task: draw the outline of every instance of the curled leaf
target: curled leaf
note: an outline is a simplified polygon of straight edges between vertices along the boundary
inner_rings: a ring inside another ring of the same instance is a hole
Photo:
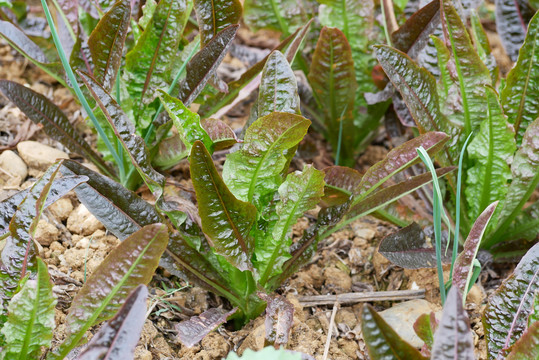
[[[202,340],[204,337],[218,326],[226,322],[227,318],[236,312],[237,308],[233,308],[230,312],[220,308],[210,308],[198,316],[194,316],[187,320],[178,323],[175,327],[178,332],[178,340],[185,346],[189,348],[192,347]]]

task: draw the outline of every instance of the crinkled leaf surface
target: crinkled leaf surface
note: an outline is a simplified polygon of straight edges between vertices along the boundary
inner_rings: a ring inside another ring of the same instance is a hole
[[[488,206],[480,215],[474,223],[470,231],[464,244],[464,248],[458,256],[454,264],[452,280],[452,286],[458,288],[461,294],[467,294],[473,270],[473,263],[476,258],[482,239],[488,224],[499,202],[496,201]]]
[[[304,137],[311,122],[302,116],[286,113],[275,113],[260,118],[251,125],[246,132],[242,149],[227,156],[223,169],[223,178],[233,194],[240,200],[254,203],[260,211],[273,197],[274,193],[283,181],[282,173],[288,162],[286,154],[287,150],[294,148]]]
[[[355,76],[354,63],[350,46],[343,32],[336,28],[324,27],[321,32],[315,50],[309,71],[308,78],[318,103],[323,113],[330,143],[334,154],[340,152],[343,159],[354,159],[356,131],[353,114],[354,107],[355,93],[358,85]],[[342,139],[339,143],[339,133],[343,134]]]
[[[380,244],[378,251],[395,265],[408,269],[433,268],[436,266],[436,259],[435,248],[428,245],[426,235],[418,224],[415,222],[401,229],[396,232],[385,237]],[[451,253],[445,254],[445,251],[442,255],[442,261],[448,264],[451,260]]]
[[[311,166],[306,166],[302,172],[297,172],[289,174],[286,179],[280,186],[278,190],[279,194],[279,202],[277,203],[275,211],[278,217],[270,236],[266,237],[264,243],[256,247],[255,252],[256,261],[254,265],[261,274],[260,282],[264,285],[269,276],[277,274],[280,272],[283,263],[290,258],[289,249],[292,243],[292,226],[296,223],[298,218],[302,216],[304,212],[313,208],[319,203],[324,191],[324,173]]]
[[[178,332],[178,340],[185,346],[189,348],[192,347],[202,340],[205,336],[221,324],[225,323],[228,317],[236,312],[237,308],[227,312],[227,311],[221,308],[210,308],[198,316],[194,316],[189,319],[176,324],[175,328]]]
[[[378,46],[376,52],[376,56],[393,84],[399,91],[420,131],[424,133],[428,131],[441,131],[451,136],[452,140],[448,146],[451,150],[456,144],[457,136],[460,131],[460,126],[451,122],[442,114],[436,88],[436,79],[425,69],[420,67],[411,59],[405,54],[397,50],[387,46]],[[453,151],[449,157],[451,162],[456,162],[458,155],[457,151]]]
[[[529,5],[527,1],[515,0],[495,0],[496,20],[496,25],[497,31],[500,36],[503,45],[507,53],[512,61],[516,61],[521,47],[526,35],[528,21],[533,16],[534,11]]]
[[[123,357],[134,357],[134,352],[140,336],[145,320],[145,315],[147,308],[146,302],[148,295],[148,291],[145,285],[139,285],[131,292],[118,312],[114,317],[100,328],[100,329],[92,338],[85,349],[77,356],[76,360],[92,360],[96,359],[107,360],[119,359]]]
[[[228,85],[228,93],[219,93],[214,97],[208,100],[205,105],[201,107],[200,112],[204,117],[208,117],[225,107],[235,99],[236,99],[241,90],[253,82],[260,81],[260,73],[270,55],[269,55],[254,65],[241,75],[239,79],[231,82]],[[294,58],[299,47],[306,35],[312,21],[309,21],[302,27],[282,41],[274,50],[282,51],[288,61],[291,62]]]
[[[483,210],[492,202],[504,199],[511,179],[511,172],[509,164],[516,150],[513,130],[509,126],[500,106],[494,89],[488,88],[486,92],[488,103],[486,115],[486,119],[481,123],[479,131],[467,147],[468,155],[468,167],[466,175],[466,184],[465,193],[467,201],[467,207],[470,219],[476,219]]]
[[[395,31],[391,35],[392,46],[401,51],[409,54],[410,58],[415,58],[419,50],[425,46],[429,39],[429,35],[431,35],[435,27],[437,27],[440,22],[440,13],[439,15],[440,4],[440,0],[433,0],[422,8],[417,11],[408,18],[406,22]]]
[[[531,309],[534,298],[534,293],[539,287],[539,243],[532,247],[520,261],[514,271],[501,285],[490,298],[487,306],[484,312],[483,319],[488,349],[488,354],[490,359],[506,357],[506,351],[511,346],[522,336],[527,324],[527,319]]]
[[[201,35],[202,46],[205,45],[222,30],[226,28],[227,26],[239,23],[242,13],[242,6],[239,0],[195,0],[194,5]]]
[[[296,1],[294,0],[246,0],[244,3],[244,21],[253,31],[257,31],[261,29],[269,29],[282,32],[285,36],[288,35],[310,19],[314,13],[315,9],[312,2],[305,0]]]
[[[514,125],[516,134],[517,144],[520,145],[523,136],[527,128],[539,115],[539,14],[536,14],[529,23],[529,31],[519,53],[517,63],[511,70],[507,76],[506,84],[501,93],[501,101],[509,122]]]
[[[429,314],[423,314],[417,318],[413,326],[415,332],[420,339],[423,340],[428,349],[431,349],[434,341],[434,334],[436,330],[438,322],[437,322],[434,311]]]
[[[178,97],[186,107],[190,105],[202,91],[207,82],[214,76],[217,69],[230,47],[238,29],[239,25],[230,25],[217,34],[204,46],[197,53],[189,62],[186,67],[186,77],[180,87],[180,91]]]
[[[531,123],[528,127],[524,135],[521,146],[515,154],[511,167],[512,179],[506,194],[503,205],[498,217],[498,224],[495,235],[484,242],[484,246],[489,247],[496,244],[500,237],[519,214],[521,210],[530,197],[532,193],[539,183],[539,173],[537,170],[539,166],[539,143],[538,139],[539,131],[539,119]]]
[[[370,305],[365,304],[361,312],[361,326],[364,340],[366,344],[371,359],[376,360],[404,359],[409,360],[418,360],[425,359],[420,352],[401,338],[383,319]]]
[[[230,147],[239,142],[234,130],[230,126],[221,120],[209,118],[201,120],[201,125],[211,139],[213,143],[213,147],[214,151],[225,149]]]
[[[215,251],[226,258],[231,264],[243,271],[251,268],[251,257],[254,246],[253,239],[248,235],[256,219],[256,208],[251,204],[237,199],[227,187],[219,175],[208,152],[202,143],[198,141],[193,144],[191,153],[190,168],[192,181],[196,192],[203,232],[212,240]]]
[[[452,286],[449,292],[443,310],[442,318],[434,337],[434,341],[432,349],[432,358],[439,360],[451,359],[474,360],[474,343],[467,314],[463,307],[462,295],[456,286]]]
[[[62,172],[68,174],[86,175],[89,180],[85,183],[78,186],[75,191],[79,200],[85,205],[87,209],[99,219],[109,231],[122,240],[139,230],[142,226],[160,222],[161,218],[154,206],[143,200],[133,192],[127,189],[120,184],[79,164],[80,163],[71,160],[63,161]]]
[[[105,89],[110,90],[116,80],[116,75],[122,59],[122,54],[125,41],[129,28],[131,9],[130,1],[126,0],[120,0],[114,4],[111,8],[101,19],[98,24],[92,32],[88,40],[88,44],[91,54],[94,67],[93,74],[96,80],[103,85]]]
[[[441,0],[442,16],[442,23],[446,43],[450,48],[452,52],[452,57],[455,62],[456,70],[459,82],[459,87],[462,105],[462,112],[456,111],[452,114],[451,119],[462,123],[466,135],[478,129],[487,111],[487,103],[485,100],[485,94],[486,86],[491,84],[491,80],[489,71],[479,57],[472,44],[466,28],[456,10],[451,4],[449,0]]]
[[[539,358],[539,322],[535,322],[529,326],[525,333],[521,336],[513,346],[511,351],[505,360],[522,360],[535,359]]]
[[[149,188],[158,200],[161,196],[165,181],[165,177],[151,167],[149,156],[144,140],[135,133],[135,127],[119,105],[104,88],[89,75],[79,71],[78,73],[96,101],[123,147],[130,159]]]
[[[362,176],[358,171],[351,168],[339,166],[331,166],[323,170],[325,174],[324,180],[325,182],[325,186],[323,199],[324,203],[329,206],[341,204],[347,201],[357,188],[361,181]]]
[[[161,0],[157,6],[152,18],[134,47],[126,56],[126,62],[124,76],[129,96],[127,100],[131,101],[136,122],[145,128],[149,125],[152,112],[145,108],[157,97],[156,89],[167,87],[165,82],[170,76],[169,72],[177,52],[185,24],[190,13],[190,9],[185,0]]]
[[[7,308],[8,318],[1,331],[5,338],[6,343],[0,355],[0,359],[18,359],[22,360],[32,358],[39,358],[41,353],[41,347],[49,347],[51,343],[53,330],[55,329],[55,310],[56,300],[53,294],[52,286],[47,269],[47,265],[39,258],[37,260],[37,277],[31,280],[29,279],[24,280],[22,287],[18,293],[13,296]]]
[[[16,104],[34,123],[43,125],[43,128],[47,135],[60,142],[72,151],[82,155],[95,164],[101,169],[110,175],[114,174],[99,155],[93,151],[92,147],[85,141],[83,137],[75,128],[64,113],[46,97],[18,83],[6,80],[0,80],[0,89],[6,97]]]
[[[161,101],[164,107],[173,121],[174,125],[178,131],[178,135],[184,144],[189,153],[193,143],[197,140],[199,140],[203,142],[207,149],[213,149],[213,143],[208,134],[201,125],[199,115],[190,110],[179,100],[171,96],[160,90],[159,95]]]
[[[486,66],[489,70],[491,76],[492,84],[496,84],[499,78],[499,68],[495,58],[491,52],[491,48],[490,43],[485,30],[482,25],[479,17],[474,10],[471,14],[471,34],[475,48],[481,60]]]
[[[67,331],[67,338],[54,352],[49,354],[49,359],[61,359],[84,338],[85,332],[91,327],[112,317],[119,309],[131,291],[141,284],[146,284],[150,281],[168,242],[168,235],[166,226],[161,224],[152,224],[144,227],[126,239],[118,247],[114,248],[94,272],[74,298],[66,319]]]
[[[278,294],[272,295],[268,295],[264,293],[259,293],[260,298],[267,302],[266,314],[265,321],[266,343],[278,347],[285,346],[288,342],[290,330],[291,330],[293,323],[294,306],[284,297]]]
[[[286,58],[281,52],[277,50],[271,53],[263,69],[261,81],[259,89],[258,104],[258,117],[262,117],[268,115],[272,112],[284,112],[300,114],[300,101],[297,88],[297,83],[295,75]]]

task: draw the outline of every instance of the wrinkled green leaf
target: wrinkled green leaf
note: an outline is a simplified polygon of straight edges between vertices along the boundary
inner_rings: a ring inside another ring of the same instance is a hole
[[[365,304],[361,312],[361,326],[364,340],[370,356],[374,360],[388,360],[399,359],[405,360],[425,359],[416,349],[401,338],[383,319],[370,305]]]
[[[535,359],[539,358],[539,322],[536,322],[529,326],[529,327],[523,335],[517,341],[513,346],[511,352],[506,358],[506,360],[524,360]]]
[[[325,179],[324,177],[325,184],[324,195],[322,199],[326,205],[331,206],[341,204],[347,201],[357,188],[361,181],[362,175],[357,171],[347,167],[335,166],[331,166],[323,170],[325,174]]]
[[[239,79],[231,82],[228,85],[228,93],[218,93],[215,97],[208,100],[205,105],[201,107],[200,112],[204,117],[208,117],[214,114],[218,111],[224,108],[235,99],[243,88],[252,83],[260,80],[259,74],[262,70],[269,56],[269,55],[257,63],[241,75]],[[312,21],[308,21],[303,27],[298,29],[295,33],[290,35],[277,46],[274,50],[281,50],[290,64],[294,58],[299,47],[306,35]]]
[[[193,57],[187,64],[186,71],[186,77],[180,86],[180,91],[178,97],[184,105],[189,106],[203,90],[206,84],[215,74],[218,67],[222,61],[232,43],[232,42],[240,25],[230,25],[221,31],[216,35],[204,46]]]
[[[189,152],[193,143],[197,140],[202,141],[206,148],[212,150],[213,146],[213,143],[208,134],[201,125],[199,115],[191,111],[179,100],[160,90],[159,93],[159,97],[164,107],[173,121],[174,125],[178,131],[178,135],[185,146],[187,152]]]
[[[0,359],[18,359],[23,360],[31,358],[39,358],[41,353],[41,347],[49,347],[51,343],[53,330],[55,329],[55,311],[56,300],[53,294],[52,286],[47,269],[47,265],[39,258],[37,260],[37,277],[34,279],[25,279],[19,292],[14,295],[7,308],[8,315],[8,319],[1,331],[5,338],[6,343],[0,355]]]
[[[150,123],[154,111],[146,108],[157,97],[156,89],[167,88],[166,79],[170,78],[170,69],[177,52],[183,30],[190,13],[190,6],[183,0],[161,0],[157,6],[152,18],[133,49],[126,56],[126,62],[124,76],[129,96],[126,100],[131,102],[137,125],[146,128]]]
[[[263,244],[256,246],[255,253],[256,260],[254,265],[260,273],[260,282],[263,286],[271,275],[279,274],[283,263],[291,257],[288,252],[292,242],[292,227],[303,214],[317,205],[323,195],[324,187],[324,173],[311,166],[306,166],[301,173],[299,172],[289,174],[286,179],[279,187],[279,201],[276,206],[277,221],[273,227],[271,235],[266,238]]]
[[[238,24],[242,14],[242,8],[241,3],[237,0],[195,0],[194,5],[201,35],[202,46],[205,45],[221,31],[230,25]]]
[[[256,208],[252,205],[237,199],[227,187],[219,175],[208,152],[202,143],[198,141],[193,144],[191,152],[190,168],[192,181],[196,192],[203,232],[212,240],[215,251],[226,258],[231,264],[243,271],[252,268],[251,257],[254,245],[253,239],[248,236],[256,218]]]
[[[83,287],[77,294],[73,301],[65,321],[67,328],[67,338],[59,347],[49,354],[48,359],[61,359],[68,354],[71,349],[78,345],[89,328],[112,317],[118,310],[124,302],[129,293],[140,284],[146,284],[150,281],[168,242],[167,228],[161,224],[153,224],[144,227],[122,242],[119,246],[112,250],[90,277]]]
[[[77,356],[76,360],[95,360],[93,359],[108,360],[118,359],[121,357],[134,357],[134,352],[140,336],[145,320],[145,315],[147,308],[146,302],[148,295],[148,291],[145,285],[139,285],[127,298],[117,314],[94,335],[84,350]]]
[[[223,178],[232,193],[240,200],[254,203],[259,211],[270,201],[274,193],[283,181],[282,173],[288,162],[286,155],[287,150],[294,148],[304,137],[311,122],[301,116],[287,113],[273,113],[258,119],[247,130],[242,149],[227,156],[223,169]]]
[[[461,111],[455,111],[452,115],[452,121],[456,120],[463,125],[466,136],[473,131],[478,129],[487,111],[487,103],[485,100],[485,86],[491,85],[490,73],[479,57],[472,44],[466,28],[455,9],[451,4],[449,0],[442,1],[442,23],[446,43],[450,47],[456,68],[462,105]]]
[[[436,89],[436,82],[434,77],[425,69],[420,67],[404,53],[387,46],[377,46],[376,56],[393,84],[398,89],[404,100],[421,133],[429,131],[441,131],[451,136],[451,141],[448,145],[449,150],[455,148],[460,130],[460,125],[453,123],[444,116],[440,110],[440,104]],[[455,163],[458,156],[458,151],[453,151],[447,154],[450,163]]]
[[[498,223],[495,234],[484,241],[483,246],[490,247],[500,241],[499,236],[503,234],[518,215],[525,204],[539,183],[539,173],[537,170],[539,166],[539,144],[536,139],[539,133],[539,119],[531,123],[528,127],[522,140],[522,144],[515,155],[511,166],[512,180],[507,191],[501,211],[499,212]]]
[[[452,286],[458,288],[460,293],[464,295],[463,301],[465,301],[466,295],[470,286],[473,270],[473,263],[476,258],[482,239],[488,224],[491,219],[498,204],[497,201],[488,206],[477,218],[470,231],[464,244],[464,248],[458,256],[453,267],[452,282]]]
[[[122,58],[122,54],[125,41],[129,28],[131,9],[130,1],[126,0],[118,0],[113,6],[102,18],[91,34],[88,40],[88,44],[91,54],[94,67],[93,72],[95,79],[109,91],[115,83],[118,71]]]
[[[258,104],[258,117],[262,117],[268,115],[272,112],[284,112],[300,114],[300,101],[297,88],[297,83],[296,78],[287,60],[281,52],[277,50],[271,53],[263,69],[261,81],[259,89]]]
[[[434,341],[434,334],[437,328],[438,323],[435,316],[434,311],[429,314],[423,314],[417,318],[413,326],[415,332],[421,340],[423,340],[428,349],[431,349]]]
[[[315,10],[313,3],[306,0],[297,1],[293,0],[244,0],[244,21],[255,32],[261,29],[269,29],[282,32],[285,36],[293,32],[303,24],[307,22],[312,16]]]
[[[507,76],[506,84],[501,93],[501,101],[509,122],[514,125],[516,134],[517,145],[520,145],[525,132],[527,128],[539,115],[539,14],[536,14],[530,22],[529,31],[519,53],[518,59],[516,64],[511,70]]]
[[[533,307],[531,312],[528,318],[528,327],[529,327],[535,322],[539,321],[539,291],[536,291],[534,296]]]
[[[343,160],[353,161],[356,148],[355,138],[357,129],[355,128],[353,115],[355,94],[358,85],[355,76],[354,64],[350,46],[343,32],[336,28],[324,27],[321,32],[314,53],[308,76],[315,97],[323,113],[328,133],[328,139],[333,149],[334,155],[339,153]]]
[[[524,41],[526,35],[528,22],[535,12],[529,5],[527,1],[515,0],[495,0],[496,20],[496,28],[507,54],[508,54],[512,61],[516,61],[518,56],[519,51]]]
[[[82,135],[76,130],[67,117],[60,109],[44,96],[18,83],[6,80],[0,80],[0,89],[6,97],[16,104],[31,120],[37,124],[41,124],[46,134],[52,138],[60,142],[73,152],[80,154],[90,160],[106,173],[110,175],[115,173],[92,148],[84,139]]]
[[[160,222],[161,218],[154,206],[143,200],[133,192],[127,189],[120,184],[81,165],[77,162],[70,160],[62,162],[62,173],[69,174],[83,175],[88,177],[88,181],[75,188],[75,192],[78,198],[92,214],[93,214],[103,223],[105,227],[121,240],[125,239],[132,234],[140,229],[142,226]]]
[[[466,184],[465,193],[467,201],[467,207],[470,219],[476,219],[483,210],[492,202],[504,199],[508,189],[511,178],[511,172],[509,164],[516,150],[513,130],[509,126],[497,100],[497,95],[494,89],[488,87],[486,94],[488,103],[486,115],[486,119],[482,122],[479,131],[467,147],[468,155],[468,168],[466,174]]]
[[[527,324],[527,320],[534,300],[534,292],[539,289],[539,243],[532,247],[520,261],[514,271],[501,285],[490,298],[483,315],[483,320],[487,342],[489,359],[502,357],[506,355],[506,350],[510,348],[522,335]]]
[[[457,286],[452,286],[449,292],[444,307],[441,321],[435,334],[434,341],[432,348],[432,358],[439,360],[451,359],[474,360],[474,343],[467,314],[463,307],[462,296]]]
[[[491,77],[492,84],[496,84],[499,78],[499,68],[497,64],[496,60],[491,52],[491,48],[489,40],[485,31],[476,12],[472,10],[471,17],[471,35],[477,52],[481,60],[486,66],[489,70]]]
[[[138,24],[144,31],[146,28],[153,16],[157,7],[157,1],[155,0],[147,0],[142,8],[142,15],[138,22]]]
[[[135,134],[135,127],[121,108],[105,89],[88,74],[79,71],[77,72],[89,90],[99,106],[113,130],[117,138],[121,143],[132,163],[156,198],[159,199],[162,193],[165,181],[165,177],[153,169],[151,166],[146,145],[143,139]]]

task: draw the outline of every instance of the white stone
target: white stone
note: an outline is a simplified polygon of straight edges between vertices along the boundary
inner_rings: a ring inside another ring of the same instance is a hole
[[[18,153],[30,168],[30,175],[35,176],[49,167],[58,159],[69,159],[69,156],[64,152],[46,145],[33,141],[22,141],[17,146]]]
[[[51,243],[59,240],[60,236],[60,231],[54,225],[50,223],[45,220],[41,219],[38,223],[38,225],[34,236],[38,243],[44,246],[50,246]]]
[[[91,214],[83,204],[80,204],[69,216],[67,220],[67,227],[70,232],[74,234],[87,235],[93,234],[96,230],[104,229],[104,227],[100,221],[92,214]]]
[[[423,299],[417,299],[396,304],[392,307],[379,313],[382,318],[398,333],[400,337],[411,345],[419,349],[423,346],[423,342],[416,334],[413,328],[413,326],[418,317],[424,314],[430,314],[430,312],[436,312],[436,319],[441,319],[441,312],[439,307]]]
[[[18,187],[28,175],[28,170],[26,165],[24,161],[14,152],[10,150],[6,150],[0,154],[0,186],[14,186]]]
[[[67,219],[73,210],[73,206],[71,200],[67,198],[61,198],[49,206],[48,209],[54,217],[55,216],[59,221],[63,221]]]

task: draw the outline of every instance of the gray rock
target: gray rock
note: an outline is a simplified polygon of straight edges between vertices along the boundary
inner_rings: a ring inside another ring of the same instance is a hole
[[[0,186],[13,186],[18,187],[28,175],[28,170],[26,165],[24,161],[14,152],[10,150],[6,150],[0,154]]]
[[[413,328],[413,326],[418,317],[425,313],[436,312],[436,319],[441,319],[441,312],[439,307],[423,299],[416,299],[397,304],[390,308],[379,313],[382,318],[406,341],[413,346],[419,349],[423,346],[423,342],[416,334]]]

